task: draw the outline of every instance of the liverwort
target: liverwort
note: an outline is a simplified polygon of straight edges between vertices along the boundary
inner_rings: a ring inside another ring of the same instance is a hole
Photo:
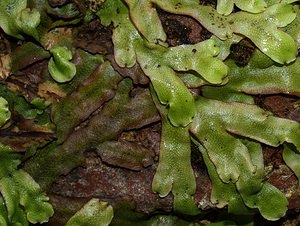
[[[67,82],[71,80],[72,80],[76,73],[76,66],[72,63],[70,61],[72,58],[72,52],[65,47],[59,46],[51,49],[50,50],[53,56],[50,60],[48,69],[50,74],[54,80],[60,83]]]

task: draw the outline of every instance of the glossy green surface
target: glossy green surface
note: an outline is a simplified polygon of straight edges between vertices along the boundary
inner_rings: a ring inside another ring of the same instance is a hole
[[[227,103],[219,101],[200,98],[196,101],[198,112],[189,130],[193,133],[200,143],[206,160],[214,186],[212,193],[212,201],[222,206],[229,204],[229,211],[242,211],[241,207],[244,205],[251,208],[258,208],[262,215],[267,219],[272,220],[276,220],[283,216],[286,212],[288,203],[286,197],[278,189],[271,185],[263,182],[263,161],[262,152],[260,145],[244,140],[239,139],[233,134],[273,146],[278,146],[283,143],[292,143],[300,151],[300,145],[298,137],[300,136],[300,124],[294,121],[275,117],[254,105],[238,103],[237,102]],[[272,200],[271,206],[268,200]]]
[[[72,80],[76,73],[76,68],[74,64],[69,61],[72,59],[72,54],[70,50],[69,51],[66,47],[60,46],[58,46],[51,49],[50,50],[52,57],[49,62],[48,67],[49,72],[53,79],[58,82],[61,83],[67,82],[71,80]]]
[[[9,109],[8,102],[2,97],[0,97],[0,128],[8,121],[11,115],[11,113]]]
[[[0,169],[0,190],[1,194],[0,196],[3,204],[0,208],[0,222],[2,221],[9,225],[17,225],[24,226],[29,225],[29,222],[34,224],[47,222],[54,212],[52,205],[48,202],[49,199],[39,186],[28,173],[16,167],[21,163],[20,158],[21,156],[8,147],[0,144],[0,154],[2,163]]]
[[[80,209],[75,215],[70,218],[66,225],[67,226],[82,226],[86,225],[93,226],[108,226],[110,223],[113,217],[113,210],[112,206],[108,205],[108,203],[99,201],[99,199],[93,198]]]
[[[40,16],[39,12],[35,9],[31,9],[27,8],[27,0],[4,0],[0,2],[0,26],[7,34],[19,39],[24,39],[24,34],[29,35],[33,37],[38,40],[39,38],[36,29],[40,22]]]
[[[211,7],[199,5],[196,0],[189,1],[185,0],[177,1],[171,1],[149,0],[167,11],[173,13],[188,15],[193,17],[197,20],[207,29],[222,40],[230,39],[235,34],[243,35],[250,39],[258,48],[275,61],[281,64],[285,64],[294,61],[297,55],[297,46],[295,40],[289,35],[278,28],[288,25],[295,19],[296,15],[292,5],[285,1],[270,6],[260,13],[255,14],[244,11],[233,13],[227,16],[223,16]]]
[[[264,11],[264,10],[267,6],[266,2],[263,0],[242,0],[244,1],[236,0],[218,0],[217,3],[217,9],[218,13],[226,15],[228,15],[231,13],[232,13],[234,5],[235,5],[242,10],[245,11],[253,13],[258,13]]]

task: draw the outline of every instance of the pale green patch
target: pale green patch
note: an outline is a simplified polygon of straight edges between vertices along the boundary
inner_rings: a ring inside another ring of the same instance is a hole
[[[224,79],[227,76],[228,70],[227,66],[221,61],[217,57],[220,51],[214,40],[210,39],[193,45],[183,45],[175,47],[169,48],[166,54],[162,54],[162,61],[166,61],[166,63],[176,71],[194,71],[207,81],[212,84],[220,84]]]
[[[262,216],[266,219],[271,221],[275,221],[283,217],[288,209],[288,201],[284,194],[278,189],[272,185],[268,183],[264,183],[261,190],[257,193],[247,197],[243,197],[243,199],[247,205],[251,208],[258,208]]]
[[[54,211],[51,205],[48,201],[50,200],[46,195],[41,189],[40,187],[33,179],[29,174],[22,170],[16,170],[12,175],[12,179],[17,189],[19,196],[19,202],[21,206],[25,209],[26,217],[28,221],[35,224],[38,223],[43,223],[48,221],[49,217],[53,215]]]
[[[218,54],[218,47],[214,46],[214,41],[209,40],[195,45],[185,45],[169,48],[153,44],[148,44],[147,46],[144,44],[138,46],[137,51],[137,59],[146,75],[150,78],[156,92],[161,103],[170,106],[168,117],[172,124],[176,126],[185,126],[190,123],[195,113],[194,100],[191,94],[177,75],[175,71],[194,71],[211,83],[221,83],[224,78],[227,74],[227,67],[219,60],[214,57]]]
[[[162,117],[162,130],[160,147],[159,164],[152,183],[152,190],[158,193],[162,197],[166,197],[171,191],[174,197],[174,211],[177,212],[191,215],[195,215],[200,213],[193,199],[193,195],[196,190],[196,183],[191,163],[191,154],[190,139],[188,127],[176,127],[172,126],[166,116],[166,109],[159,104],[154,94],[154,99]]]
[[[207,151],[201,144],[196,141],[194,141],[198,146],[201,153],[206,166],[207,167],[209,176],[212,183],[211,200],[211,202],[217,206],[219,208],[223,208],[227,206],[228,208],[228,213],[232,214],[241,215],[245,215],[249,214],[250,215],[252,214],[251,210],[247,207],[243,201],[241,196],[237,191],[234,183],[230,182],[228,183],[224,183],[220,178],[218,174],[214,165],[210,159],[207,153]]]
[[[296,61],[288,65],[277,65],[268,57],[259,51],[255,51],[249,63],[245,67],[240,67],[230,60],[226,62],[230,70],[228,77],[229,82],[221,87],[212,87],[207,86],[202,88],[203,95],[210,98],[225,98],[226,93],[229,98],[234,101],[236,95],[240,97],[242,96],[246,99],[252,98],[246,94],[273,94],[280,93],[300,95],[300,79],[299,75],[300,65],[300,60],[298,57]],[[235,101],[239,101],[244,102],[238,98]]]
[[[2,97],[0,97],[0,128],[10,119],[11,113],[9,109],[8,102]]]
[[[21,161],[19,160],[21,156],[8,147],[0,144],[1,167],[0,168],[0,193],[1,191],[0,200],[2,204],[0,207],[0,223],[2,221],[9,225],[16,225],[25,226],[29,225],[29,222],[34,224],[47,222],[54,212],[53,208],[49,202],[49,199],[29,174],[22,170],[17,168]]]
[[[213,40],[209,40],[195,45],[184,45],[170,48],[154,43],[149,42],[142,39],[129,17],[129,13],[127,8],[122,2],[107,0],[99,12],[100,20],[104,25],[108,25],[112,22],[115,27],[113,37],[116,61],[121,66],[131,67],[137,60],[144,72],[150,79],[161,103],[169,107],[168,117],[172,124],[176,126],[185,126],[190,123],[195,113],[194,99],[189,91],[181,80],[177,75],[176,71],[194,71],[201,77],[210,83],[215,83],[220,84],[227,74],[227,67],[216,57],[219,53],[219,49]]]
[[[296,59],[297,53],[297,46],[293,38],[289,35],[278,28],[283,27],[291,23],[295,19],[296,15],[294,11],[293,6],[285,3],[279,3],[281,4],[276,4],[266,9],[263,13],[257,14],[252,14],[244,12],[238,12],[229,16],[231,25],[231,28],[233,32],[241,34],[251,39],[252,41],[259,49],[273,60],[281,64],[286,64],[290,63]]]
[[[58,46],[51,49],[50,50],[53,56],[50,60],[48,65],[48,69],[50,74],[54,80],[60,83],[68,82],[68,81],[72,80],[76,73],[76,66],[72,63],[70,61],[72,58],[72,54],[70,50],[69,51],[66,47],[60,46]]]
[[[270,6],[278,3],[289,3],[287,4],[293,3],[298,1],[300,0],[265,0],[265,1],[269,7]]]
[[[139,31],[147,40],[147,41],[155,43],[161,42],[165,42],[167,37],[166,36],[156,9],[152,6],[152,3],[148,0],[125,0],[125,1],[129,7],[130,16],[133,22]]]
[[[2,196],[0,196],[0,225],[7,226],[8,226],[8,222],[7,224],[8,221],[7,212],[5,204],[5,202]]]
[[[220,52],[217,57],[219,59],[223,61],[230,55],[230,48],[232,44],[236,44],[240,42],[243,38],[242,36],[234,34],[232,37],[225,40],[224,41],[220,39],[216,36],[213,35],[210,39],[215,41],[215,44],[220,48]]]
[[[0,178],[6,177],[6,176],[17,169],[17,166],[22,162],[19,160],[19,156],[20,157],[18,153],[14,153],[12,149],[0,143],[0,158],[2,162],[0,166]]]
[[[300,150],[300,143],[298,138],[300,135],[300,127],[298,123],[294,121],[275,117],[265,111],[254,105],[238,103],[228,103],[202,98],[197,101],[198,114],[191,125],[192,131],[201,139],[201,143],[207,148],[210,158],[216,166],[221,179],[225,182],[238,181],[241,172],[255,173],[256,168],[250,160],[250,156],[245,145],[231,136],[228,132],[249,138],[276,147],[285,142],[292,143]],[[218,142],[222,140],[223,144]],[[208,118],[211,120],[204,120]],[[206,131],[204,134],[202,131]],[[243,169],[240,169],[241,165]]]
[[[108,226],[110,223],[113,217],[113,210],[112,206],[108,205],[108,203],[99,201],[99,199],[95,198],[93,198],[87,203],[77,212],[76,212],[74,216],[72,216],[66,224],[66,226],[83,226],[87,225],[92,226]]]
[[[273,146],[278,146],[286,142],[294,144],[300,151],[300,143],[298,138],[300,135],[300,124],[294,121],[275,117],[265,111],[254,105],[238,103],[227,103],[219,101],[200,98],[197,102],[198,113],[190,126],[190,130],[195,136],[201,144],[205,152],[207,165],[212,164],[209,169],[214,170],[209,174],[212,178],[215,189],[212,193],[212,201],[221,206],[229,205],[229,210],[235,212],[241,210],[242,206],[240,198],[248,208],[258,208],[263,217],[269,220],[276,220],[283,216],[286,212],[288,203],[284,195],[276,188],[267,183],[263,183],[263,160],[261,148],[258,144],[244,140],[238,139],[230,134],[233,134]],[[235,188],[239,195],[234,194]],[[271,200],[272,206],[268,200]],[[231,183],[236,186],[232,187]]]
[[[284,145],[283,158],[285,162],[292,171],[294,172],[298,179],[298,183],[300,184],[300,155],[299,153],[293,146],[289,145]]]
[[[110,25],[112,22],[114,26],[114,30],[112,38],[114,45],[114,54],[117,64],[122,67],[132,67],[136,62],[136,58],[135,53],[134,44],[140,37],[138,32],[130,20],[127,7],[119,0],[114,1],[108,0],[102,5],[102,9],[97,14],[100,18],[102,24],[106,26]]]
[[[16,19],[16,21],[17,25],[21,28],[22,32],[23,32],[28,35],[33,37],[37,40],[39,39],[37,30],[36,29],[37,27],[40,23],[40,14],[36,9],[32,9],[26,8],[22,10]]]
[[[281,29],[290,35],[296,42],[299,50],[300,46],[300,31],[299,27],[300,21],[300,10],[297,4],[295,7],[294,5],[294,11],[295,9],[296,16],[295,20],[292,20],[294,21],[285,27]]]
[[[238,0],[218,0],[217,3],[217,9],[218,13],[225,15],[229,15],[233,10],[234,4],[239,8],[244,11],[246,11],[252,13],[259,13],[263,11],[267,6],[266,2],[263,0],[242,0],[244,1]]]
[[[40,14],[36,9],[32,9],[26,8],[27,4],[27,0],[2,0],[0,3],[0,26],[4,31],[7,34],[19,39],[24,39],[23,33],[31,36],[38,40],[39,39],[38,34],[36,29],[40,22]]]
[[[228,16],[223,16],[211,7],[199,5],[197,0],[166,1],[156,0],[148,0],[150,1],[166,11],[173,13],[187,15],[194,17],[197,20],[207,29],[222,40],[230,39],[234,34],[238,34],[248,38],[263,52],[273,60],[281,64],[287,64],[295,60],[297,53],[297,46],[294,39],[291,36],[279,29],[286,26],[294,20],[296,16],[293,5],[289,4],[291,2],[283,2],[272,5],[262,12],[255,14],[243,11],[233,13]]]
[[[219,39],[218,37],[214,36],[211,37],[210,40],[213,40],[214,46],[215,49],[219,49],[218,52],[219,52],[217,56],[215,57],[221,61],[223,61],[229,56],[230,52],[231,45],[237,43],[243,39],[244,38],[238,35],[234,35],[230,38],[224,41]],[[197,76],[197,73],[192,73],[186,72],[184,73],[182,72],[177,74],[183,82],[187,88],[198,88],[207,85],[211,85],[211,83],[206,80],[202,77]],[[219,86],[226,84],[228,81],[228,77],[223,77],[222,82],[217,85],[221,85]],[[225,95],[229,96],[231,94],[227,93],[223,93],[219,95],[223,97]],[[230,72],[229,67],[225,70]],[[204,54],[203,52],[203,57],[206,53],[206,50]],[[205,67],[204,63],[201,67]],[[212,77],[216,77],[217,73]],[[206,69],[211,70],[209,67]]]

